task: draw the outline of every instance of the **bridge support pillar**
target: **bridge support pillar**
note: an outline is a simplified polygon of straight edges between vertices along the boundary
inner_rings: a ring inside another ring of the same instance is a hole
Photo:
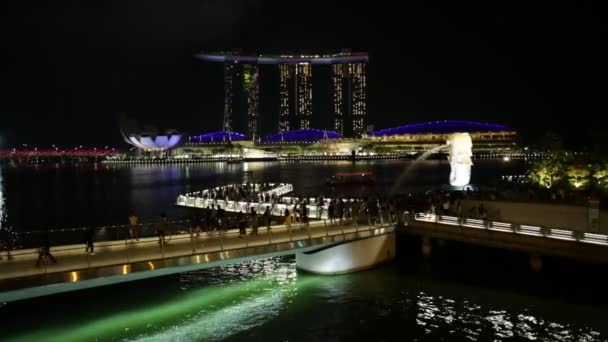
[[[537,272],[542,271],[543,261],[540,255],[531,255],[530,260],[530,267],[532,271]]]
[[[354,272],[370,268],[376,265],[393,259],[396,254],[396,245],[395,232],[390,233],[338,244],[318,250],[296,254],[296,264],[299,269],[313,273],[330,275],[333,274],[342,274]]]
[[[431,238],[427,237],[423,237],[422,239],[421,250],[423,256],[426,257],[430,257],[432,253],[432,242]]]

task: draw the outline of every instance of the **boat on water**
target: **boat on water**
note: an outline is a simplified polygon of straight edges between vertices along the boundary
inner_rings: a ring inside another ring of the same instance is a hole
[[[357,173],[339,173],[327,179],[327,185],[331,186],[346,185],[360,185],[358,184],[369,185],[374,183],[373,173],[368,172],[359,172]]]

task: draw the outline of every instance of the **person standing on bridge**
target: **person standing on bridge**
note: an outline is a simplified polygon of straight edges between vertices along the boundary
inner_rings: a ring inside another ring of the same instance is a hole
[[[247,221],[245,215],[242,210],[237,214],[237,222],[239,230],[239,238],[247,234],[246,229]]]
[[[267,230],[270,230],[271,222],[271,215],[270,208],[271,207],[267,206],[265,211],[264,214],[264,220],[266,224],[267,228]]]
[[[291,215],[288,208],[286,207],[284,214],[284,218],[285,218],[284,224],[290,229],[291,227]]]
[[[253,236],[258,234],[258,227],[259,227],[257,214],[255,209],[253,208],[251,208],[251,213],[250,217],[252,230],[251,235]]]
[[[157,232],[158,234],[159,240],[158,242],[161,246],[166,245],[165,236],[168,229],[168,220],[166,214],[163,212],[161,215],[161,219],[158,228]]]
[[[134,239],[137,241],[139,240],[138,223],[138,218],[136,215],[134,210],[132,210],[128,218],[129,226],[129,233],[130,239]]]
[[[334,225],[335,221],[335,209],[334,200],[332,199],[329,204],[328,209],[328,216],[330,221],[330,225]]]
[[[301,220],[303,224],[303,229],[308,227],[309,226],[308,217],[308,209],[305,201],[302,201],[301,207],[300,212],[301,210]]]

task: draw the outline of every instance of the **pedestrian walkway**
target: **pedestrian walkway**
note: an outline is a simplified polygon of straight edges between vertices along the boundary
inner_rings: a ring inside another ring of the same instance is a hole
[[[236,230],[203,233],[200,237],[189,234],[180,234],[168,236],[164,245],[159,244],[158,238],[143,238],[138,241],[108,241],[95,244],[95,254],[85,253],[86,248],[84,244],[52,247],[50,251],[57,263],[43,261],[38,268],[36,262],[39,256],[39,249],[14,250],[12,260],[0,260],[0,300],[4,293],[21,289],[52,284],[71,283],[98,278],[125,275],[188,265],[211,264],[215,261],[250,256],[263,255],[273,252],[288,252],[282,254],[294,254],[296,250],[311,247],[315,247],[360,239],[382,234],[394,230],[390,225],[380,226],[329,225],[324,221],[317,221],[307,224],[274,226],[270,229],[260,228],[257,235],[252,235],[251,229],[243,236]]]

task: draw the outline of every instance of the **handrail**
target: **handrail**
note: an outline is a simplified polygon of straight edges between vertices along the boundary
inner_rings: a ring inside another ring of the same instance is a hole
[[[604,234],[582,232],[566,229],[548,228],[537,226],[509,223],[494,221],[465,218],[427,213],[415,213],[413,220],[422,222],[426,222],[475,229],[484,229],[501,232],[542,237],[545,238],[602,245],[608,246],[608,235]]]
[[[275,225],[268,229],[264,226],[257,228],[255,232],[253,228],[246,228],[244,237],[238,229],[206,232],[199,236],[194,232],[169,236],[165,237],[165,243],[160,243],[160,237],[149,237],[143,238],[138,241],[128,240],[115,240],[95,243],[96,255],[85,253],[85,246],[81,244],[75,244],[51,247],[50,252],[60,262],[51,264],[48,259],[40,249],[21,249],[12,251],[13,258],[0,260],[0,279],[7,279],[31,275],[61,272],[69,272],[87,269],[94,267],[103,267],[115,265],[125,265],[134,262],[150,262],[167,258],[202,255],[206,253],[221,252],[227,252],[250,247],[269,246],[299,241],[342,236],[342,239],[373,236],[365,233],[376,234],[384,233],[386,228],[394,227],[394,222],[382,225],[369,224],[362,227],[358,222],[350,221],[341,226],[329,224],[324,220],[288,225]],[[35,264],[40,257],[43,261],[38,268]]]

